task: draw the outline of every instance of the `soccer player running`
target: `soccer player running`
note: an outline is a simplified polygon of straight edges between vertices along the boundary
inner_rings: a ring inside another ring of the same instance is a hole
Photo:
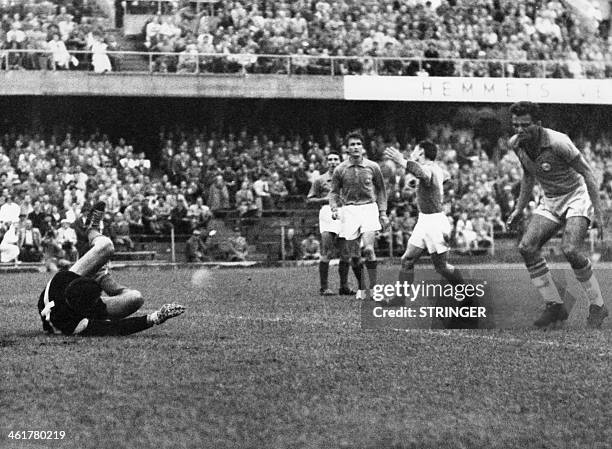
[[[364,157],[363,136],[358,132],[351,132],[346,136],[349,158],[337,166],[333,173],[329,201],[333,220],[340,220],[339,237],[346,239],[348,253],[350,257],[351,265],[358,283],[357,299],[367,299],[372,296],[365,287],[363,276],[363,264],[361,260],[361,243],[363,243],[363,252],[369,279],[369,289],[373,289],[377,281],[377,264],[374,246],[376,232],[387,226],[389,222],[386,212],[387,198],[382,172],[378,164]]]
[[[510,106],[512,125],[516,133],[510,139],[509,144],[516,153],[523,167],[524,173],[516,206],[507,220],[509,228],[516,224],[529,200],[537,179],[544,193],[540,204],[536,209],[518,246],[534,285],[546,303],[544,311],[534,324],[537,328],[552,327],[568,318],[568,314],[541,251],[542,246],[564,226],[562,241],[562,251],[573,269],[577,279],[584,289],[590,302],[587,326],[591,328],[600,328],[604,319],[608,316],[608,311],[604,304],[599,284],[593,273],[590,260],[581,253],[579,249],[587,233],[593,211],[599,238],[603,239],[603,216],[595,178],[586,160],[567,135],[541,126],[539,106],[533,102],[521,101]]]
[[[104,202],[99,202],[90,210],[88,220],[90,224],[89,237],[91,241],[91,248],[67,271],[58,272],[48,283],[39,298],[38,309],[45,331],[49,333],[61,333],[65,335],[97,336],[114,335],[127,335],[147,329],[183,313],[186,308],[177,304],[166,304],[156,311],[147,315],[128,317],[143,305],[144,301],[140,292],[132,289],[125,289],[120,293],[111,297],[101,297],[102,288],[97,281],[89,277],[107,263],[114,250],[111,240],[98,231],[100,221],[104,213],[105,206]]]
[[[340,252],[339,271],[340,282],[339,295],[354,295],[357,293],[349,288],[348,283],[348,275],[350,263],[350,259],[345,240],[338,236],[340,229],[340,221],[332,219],[332,213],[328,196],[331,189],[332,174],[339,164],[341,159],[338,153],[332,152],[327,155],[328,170],[314,181],[307,197],[307,203],[322,205],[319,214],[319,228],[321,236],[321,253],[319,263],[320,287],[320,294],[323,296],[330,296],[335,294],[328,288],[328,281],[329,261],[333,254],[334,248],[337,246]]]
[[[448,174],[434,162],[437,156],[437,146],[432,142],[425,140],[417,144],[407,161],[399,150],[394,148],[386,148],[384,154],[398,165],[405,168],[407,172],[413,174],[418,180],[416,195],[419,214],[415,227],[408,241],[407,248],[401,259],[401,267],[398,278],[401,285],[405,283],[412,284],[414,280],[414,270],[415,264],[425,250],[429,251],[436,272],[452,283],[458,284],[463,282],[462,276],[457,268],[448,263],[449,240],[451,232],[450,222],[443,210],[443,184],[448,178]],[[386,302],[390,306],[400,306],[404,304],[405,300],[404,296],[397,296]]]

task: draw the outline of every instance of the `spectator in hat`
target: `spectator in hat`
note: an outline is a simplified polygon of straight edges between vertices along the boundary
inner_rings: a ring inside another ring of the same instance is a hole
[[[76,248],[77,242],[78,241],[77,236],[75,229],[71,227],[68,219],[65,218],[60,221],[61,224],[60,227],[57,231],[56,239],[57,243],[65,253],[65,258],[73,262],[75,262],[78,258],[78,252]]]
[[[206,249],[205,245],[201,238],[201,231],[196,229],[192,231],[192,234],[186,242],[185,249],[186,258],[188,263],[197,262],[201,262],[209,260],[205,255]]]

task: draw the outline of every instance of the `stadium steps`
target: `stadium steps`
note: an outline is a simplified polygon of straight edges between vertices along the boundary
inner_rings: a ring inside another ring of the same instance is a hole
[[[138,55],[122,55],[120,61],[120,71],[133,72],[149,72],[149,64],[146,57]],[[141,52],[145,50],[140,40],[124,36],[122,32],[119,29],[115,34],[120,51],[130,51]]]
[[[45,272],[46,268],[43,263],[35,262],[21,262],[17,264],[13,263],[0,263],[0,273],[21,272],[28,272],[32,273],[41,272]]]

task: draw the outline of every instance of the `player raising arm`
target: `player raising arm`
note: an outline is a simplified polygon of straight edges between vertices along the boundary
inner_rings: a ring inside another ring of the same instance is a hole
[[[518,246],[533,283],[546,303],[545,311],[533,324],[538,327],[552,326],[567,319],[568,314],[541,251],[542,246],[563,228],[562,251],[574,271],[576,278],[584,289],[590,302],[587,325],[592,328],[600,328],[604,319],[609,315],[604,303],[599,284],[593,272],[590,260],[579,249],[584,240],[593,214],[597,223],[599,238],[603,240],[604,222],[596,181],[586,160],[567,135],[541,126],[539,105],[525,101],[513,104],[510,108],[515,135],[510,138],[510,146],[516,153],[523,167],[524,174],[521,183],[521,189],[516,207],[508,219],[508,226],[513,227],[527,205],[536,181],[540,184],[544,194]]]
[[[401,259],[401,267],[399,275],[400,284],[408,283],[412,285],[414,278],[414,265],[426,249],[430,254],[435,270],[446,279],[455,284],[464,282],[458,269],[448,263],[449,241],[451,230],[450,222],[443,210],[443,184],[447,177],[447,173],[434,162],[437,156],[437,148],[435,144],[426,140],[419,143],[412,152],[409,160],[406,160],[400,151],[394,148],[387,148],[384,154],[398,165],[405,168],[407,172],[413,174],[418,180],[418,185],[416,190],[419,213],[418,219],[414,229],[408,241],[407,249]],[[390,300],[388,304],[392,306],[403,305],[405,298],[397,297]]]
[[[177,304],[167,304],[151,314],[135,317],[128,317],[143,305],[144,301],[140,292],[128,288],[113,297],[101,297],[102,288],[98,282],[90,277],[108,262],[114,250],[111,240],[99,233],[98,228],[106,205],[101,202],[96,204],[90,212],[90,224],[89,237],[92,244],[90,249],[67,271],[58,272],[48,283],[39,298],[38,309],[43,325],[43,329],[49,333],[61,333],[67,335],[100,336],[105,335],[126,335],[141,331],[163,322],[184,312],[185,308]]]

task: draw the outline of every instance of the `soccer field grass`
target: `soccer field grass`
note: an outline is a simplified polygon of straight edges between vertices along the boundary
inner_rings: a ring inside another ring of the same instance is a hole
[[[166,302],[180,302],[188,307],[185,315],[136,335],[113,338],[86,338],[43,335],[35,303],[48,274],[2,274],[0,349],[1,353],[0,448],[245,448],[610,448],[612,443],[612,379],[612,332],[609,319],[600,331],[585,330],[586,307],[583,299],[578,302],[565,328],[548,332],[526,329],[542,306],[523,268],[499,266],[496,270],[470,272],[473,277],[488,277],[498,285],[493,300],[496,323],[512,329],[446,330],[408,329],[361,329],[360,302],[350,297],[319,297],[317,266],[295,268],[209,270],[196,288],[190,283],[194,270],[151,270],[115,272],[118,280],[142,291],[147,299],[143,310],[149,312]],[[10,440],[9,431],[66,431],[64,440]],[[597,272],[607,300],[612,288],[609,270]],[[381,266],[381,280],[394,281],[398,267]],[[329,275],[333,283],[338,278],[333,266]]]

